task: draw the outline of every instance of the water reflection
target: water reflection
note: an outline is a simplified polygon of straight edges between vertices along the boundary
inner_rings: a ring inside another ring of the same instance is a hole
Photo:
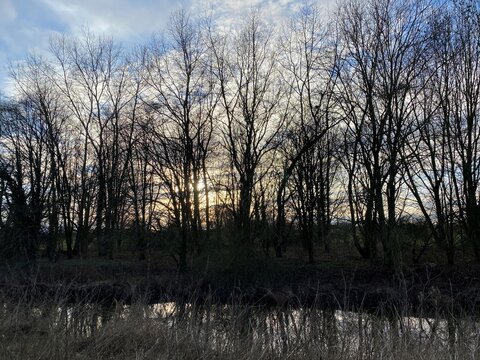
[[[112,324],[117,327],[120,322],[128,322],[144,319],[183,336],[188,336],[198,343],[220,351],[241,347],[254,351],[285,354],[301,354],[305,349],[317,351],[332,358],[339,355],[372,354],[379,356],[390,353],[396,349],[413,348],[419,344],[426,348],[439,348],[455,352],[459,344],[473,354],[478,354],[480,328],[478,320],[467,318],[439,318],[385,315],[335,310],[280,308],[276,309],[252,306],[230,305],[202,305],[169,302],[150,305],[129,305],[115,304],[111,306],[91,305],[62,306],[54,309],[34,309],[30,315],[39,319],[54,317],[53,326],[58,326],[82,337],[90,337],[103,328]]]
[[[301,345],[314,340],[323,351],[354,354],[368,350],[378,353],[376,341],[383,346],[386,341],[394,345],[400,343],[427,343],[432,346],[454,347],[459,340],[468,345],[475,351],[479,346],[480,323],[470,318],[461,319],[449,317],[445,318],[382,315],[367,313],[336,310],[302,309],[266,309],[262,307],[204,306],[197,306],[190,304],[162,303],[149,306],[144,313],[147,317],[167,320],[170,326],[185,322],[191,325],[198,338],[211,337],[204,341],[210,341],[215,345],[239,339],[276,351],[288,352],[294,349],[300,350]]]

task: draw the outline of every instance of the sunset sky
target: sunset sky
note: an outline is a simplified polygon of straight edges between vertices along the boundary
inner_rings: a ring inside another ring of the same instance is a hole
[[[170,14],[176,9],[185,8],[199,15],[212,13],[227,24],[237,21],[252,8],[260,8],[270,22],[277,22],[297,8],[303,1],[293,0],[191,0],[19,0],[0,0],[0,93],[8,93],[8,64],[23,59],[28,52],[44,53],[48,51],[50,37],[55,34],[76,34],[86,27],[97,33],[112,36],[127,46],[136,43],[146,43],[153,33],[162,31],[168,23]],[[327,9],[335,0],[319,0],[318,4]]]

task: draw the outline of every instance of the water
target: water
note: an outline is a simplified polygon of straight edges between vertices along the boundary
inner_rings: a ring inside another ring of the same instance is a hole
[[[187,337],[196,344],[223,352],[227,352],[231,349],[242,348],[273,354],[291,354],[314,349],[323,354],[341,354],[351,356],[358,354],[387,354],[396,348],[418,348],[443,349],[448,352],[460,346],[467,353],[478,354],[480,346],[480,321],[472,318],[440,318],[385,315],[337,310],[330,311],[313,308],[272,308],[238,305],[202,305],[167,302],[151,305],[126,305],[118,304],[108,307],[90,304],[70,306],[62,306],[51,309],[32,309],[31,316],[39,320],[48,318],[53,320],[50,326],[62,328],[71,333],[88,338],[108,327],[117,327],[124,323],[141,321],[168,331],[177,336]]]

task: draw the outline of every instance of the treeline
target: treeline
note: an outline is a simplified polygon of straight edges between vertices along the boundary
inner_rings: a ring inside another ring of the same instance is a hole
[[[347,0],[329,17],[314,6],[303,6],[284,25],[269,26],[260,12],[252,12],[239,27],[226,30],[212,19],[197,19],[184,10],[173,14],[167,31],[145,45],[127,50],[114,40],[86,32],[81,37],[65,36],[52,38],[49,57],[32,55],[10,68],[17,95],[0,103],[0,247],[3,258],[23,257],[33,262],[43,249],[53,260],[60,249],[70,257],[84,256],[93,245],[101,256],[113,257],[127,238],[134,242],[141,259],[155,243],[156,234],[165,233],[180,267],[185,268],[190,255],[198,255],[210,244],[233,244],[238,251],[260,247],[282,257],[293,231],[299,234],[310,263],[314,261],[315,244],[321,244],[326,252],[336,245],[331,233],[335,223],[349,228],[349,238],[363,258],[397,267],[402,260],[404,224],[419,223],[419,243],[426,248],[431,239],[450,265],[460,244],[467,244],[473,257],[480,261],[480,2],[473,0],[446,1],[420,0]]]

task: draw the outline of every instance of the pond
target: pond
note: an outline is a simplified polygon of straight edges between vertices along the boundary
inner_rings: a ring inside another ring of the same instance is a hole
[[[59,306],[54,309],[34,308],[30,316],[39,320],[49,318],[50,327],[62,329],[78,338],[93,339],[106,331],[114,332],[130,325],[136,328],[147,326],[149,336],[166,336],[172,341],[188,341],[197,347],[218,353],[232,353],[240,349],[253,354],[269,354],[281,358],[295,354],[295,358],[301,355],[306,358],[320,354],[327,358],[382,358],[395,352],[400,353],[404,352],[437,354],[432,358],[468,358],[475,359],[480,353],[480,321],[470,317],[433,317],[411,316],[336,310],[322,310],[314,308],[270,308],[259,306],[231,305],[213,305],[168,302],[151,305],[122,305],[104,306],[88,304],[80,306]]]

